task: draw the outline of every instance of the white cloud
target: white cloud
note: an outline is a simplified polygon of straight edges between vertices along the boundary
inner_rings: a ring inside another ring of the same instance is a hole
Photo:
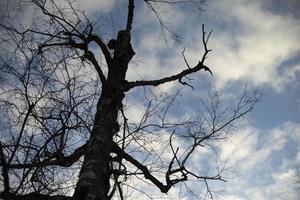
[[[221,199],[226,200],[244,200],[244,199],[237,196],[231,195],[226,195],[221,197],[223,198]]]
[[[272,13],[264,8],[261,1],[233,1],[214,1],[209,4],[207,12],[210,20],[215,23],[220,24],[212,35],[209,45],[213,50],[209,59],[207,59],[208,64],[213,70],[216,78],[217,88],[223,88],[230,81],[241,80],[245,80],[256,85],[269,84],[278,91],[282,90],[286,85],[295,80],[295,75],[299,70],[299,66],[295,65],[288,69],[282,75],[277,71],[281,64],[299,53],[300,49],[299,44],[300,26],[300,22],[291,15],[277,15]],[[197,60],[199,58],[197,47],[191,57]],[[197,34],[199,35],[197,44],[201,45],[201,34]],[[186,31],[191,31],[192,27]]]
[[[118,1],[119,0],[77,0],[76,4],[77,3],[80,9],[85,10],[101,10],[103,12],[107,12],[111,10]]]
[[[242,130],[235,133],[235,137],[231,138],[232,142],[221,145],[220,159],[227,160],[232,169],[237,172],[238,176],[229,178],[229,182],[225,185],[226,187],[224,195],[226,200],[226,195],[234,195],[246,200],[256,199],[260,200],[271,199],[279,200],[284,199],[294,200],[299,199],[300,195],[293,180],[295,178],[297,169],[300,165],[299,153],[300,139],[300,124],[287,122],[280,126],[271,130],[267,131],[260,130],[253,127],[244,127]]]
[[[260,200],[271,199],[278,200],[285,199],[294,200],[298,199],[300,195],[296,188],[295,184],[292,178],[294,178],[296,173],[296,169],[300,164],[299,154],[300,138],[300,124],[287,122],[271,130],[261,130],[248,125],[235,132],[228,143],[222,143],[220,147],[220,159],[228,161],[227,167],[231,170],[235,171],[238,175],[234,176],[230,171],[224,171],[224,174],[228,181],[220,187],[224,190],[220,193],[221,199],[251,200],[254,199]],[[208,163],[205,159],[206,155],[210,156],[208,151],[202,151],[201,148],[197,155],[192,158],[192,164],[189,169],[195,172],[206,169],[210,172],[207,167]],[[201,182],[192,182],[186,184],[197,192],[203,189]],[[171,190],[168,196],[170,198],[178,196],[179,185]],[[150,191],[151,195],[162,196],[150,186],[145,185],[146,191]],[[213,189],[220,188],[219,183],[209,182]],[[162,133],[161,137],[163,141],[168,141],[168,134]],[[175,141],[174,146],[180,146],[182,150],[184,145],[179,141]],[[169,160],[172,158],[167,156],[163,160]],[[212,156],[209,160],[213,160]]]
[[[221,150],[220,159],[225,161],[230,159],[233,165],[244,163],[248,165],[249,163],[249,158],[253,156],[253,152],[255,151],[255,147],[257,143],[258,137],[257,131],[252,129],[253,128],[250,128],[239,131],[239,133],[235,135],[235,138],[231,138],[231,141],[227,143],[223,143],[222,147],[221,145]]]
[[[281,15],[273,13],[269,10],[266,10],[261,1],[241,1],[232,0],[228,1],[214,1],[208,2],[207,11],[202,14],[208,20],[203,22],[210,26],[215,26],[215,29],[209,42],[209,48],[213,49],[207,60],[207,64],[214,72],[214,78],[218,89],[226,87],[226,84],[232,81],[245,81],[254,85],[259,86],[267,84],[271,85],[273,89],[279,92],[292,82],[296,80],[296,74],[300,71],[298,63],[292,66],[282,66],[283,63],[298,55],[300,51],[299,43],[300,27],[300,22],[292,15]],[[180,47],[174,43],[169,43],[169,49],[159,37],[160,27],[154,24],[155,18],[149,9],[145,7],[137,11],[136,32],[139,36],[135,43],[135,48],[137,52],[135,59],[144,62],[134,67],[129,72],[129,79],[139,79],[136,75],[146,78],[167,75],[177,72],[185,68],[181,53]],[[184,44],[188,44],[186,52],[187,58],[191,65],[197,64],[202,55],[203,50],[201,28],[199,21],[184,15],[181,10],[169,6],[160,10],[168,9],[169,13],[165,19],[176,27],[181,27],[180,34],[185,35],[185,39]],[[173,89],[170,86],[166,91]],[[283,67],[281,72],[277,71]]]

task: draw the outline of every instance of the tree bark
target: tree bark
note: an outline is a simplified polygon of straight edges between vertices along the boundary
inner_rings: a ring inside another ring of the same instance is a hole
[[[111,170],[109,164],[109,159],[112,147],[113,137],[119,130],[119,125],[117,119],[119,110],[122,105],[122,101],[124,97],[124,89],[125,77],[129,62],[133,56],[134,52],[130,43],[130,32],[122,29],[118,34],[117,42],[112,63],[108,67],[109,71],[108,72],[107,83],[102,85],[102,93],[97,105],[97,109],[94,122],[94,126],[89,140],[87,146],[87,151],[85,155],[84,161],[74,195],[74,198],[78,200],[107,200],[110,187],[110,183],[109,182],[111,174]]]
[[[103,200],[107,199],[107,196],[110,186],[109,182],[110,176],[109,157],[111,149],[113,136],[118,130],[117,118],[118,112],[118,106],[116,100],[110,95],[102,93],[102,94],[97,106],[97,112],[95,118],[95,122],[90,139],[88,143],[87,151],[85,155],[84,162],[81,170],[80,175],[75,194],[75,198],[82,200],[92,200],[99,199]]]

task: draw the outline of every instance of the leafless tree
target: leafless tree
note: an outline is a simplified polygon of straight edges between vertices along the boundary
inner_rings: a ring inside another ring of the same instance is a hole
[[[194,87],[183,79],[188,75],[201,71],[209,71],[208,76],[213,73],[204,63],[209,52],[208,41],[211,33],[207,33],[202,25],[202,40],[204,52],[196,65],[191,66],[182,52],[183,59],[186,64],[179,73],[156,79],[131,81],[126,80],[126,72],[135,53],[131,43],[131,35],[134,18],[135,0],[128,0],[127,18],[123,29],[118,31],[117,38],[108,40],[94,29],[95,24],[90,21],[86,15],[75,8],[71,1],[66,1],[67,6],[62,7],[53,0],[44,1],[34,0],[28,2],[42,13],[34,18],[30,26],[19,24],[9,18],[1,18],[1,48],[0,125],[1,136],[0,147],[0,164],[2,171],[0,199],[50,199],[105,200],[115,198],[123,199],[128,198],[123,188],[139,189],[129,182],[135,180],[146,182],[159,189],[162,193],[166,193],[174,186],[193,180],[203,181],[208,199],[213,197],[209,187],[209,182],[214,180],[225,181],[221,175],[222,168],[211,174],[198,174],[191,166],[191,158],[199,149],[211,146],[213,142],[224,139],[237,120],[252,110],[254,105],[259,99],[259,92],[246,90],[232,110],[225,108],[218,94],[213,91],[207,100],[200,100],[205,112],[187,119],[169,120],[167,116],[181,91],[171,95],[163,95],[158,97],[151,92],[151,88],[175,81],[183,85],[186,91]],[[126,113],[128,105],[124,101],[128,93],[139,88],[144,91],[145,111],[139,122],[130,121]],[[145,0],[144,3],[153,11],[164,30],[170,31],[155,8],[161,4],[178,4],[189,3],[199,6],[203,1],[155,1]]]

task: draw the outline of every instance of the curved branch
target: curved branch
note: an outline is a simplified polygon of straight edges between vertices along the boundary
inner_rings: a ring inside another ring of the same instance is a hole
[[[132,164],[140,170],[141,170],[145,178],[149,180],[156,186],[160,189],[161,192],[166,193],[169,191],[172,186],[181,181],[184,181],[181,179],[176,179],[176,181],[171,181],[166,184],[166,185],[161,182],[155,177],[153,176],[147,167],[143,165],[133,157],[120,148],[117,144],[113,142],[112,148],[112,152],[116,153],[118,156],[122,156],[122,158],[126,160]]]
[[[105,77],[103,72],[96,58],[95,57],[93,52],[87,49],[84,50],[85,54],[85,57],[92,63],[96,70],[103,85],[106,85],[107,82],[106,77]]]
[[[88,35],[88,40],[90,39],[96,43],[100,48],[104,56],[108,66],[110,66],[112,62],[112,60],[111,56],[107,47],[100,37],[96,35],[90,35],[89,37]]]

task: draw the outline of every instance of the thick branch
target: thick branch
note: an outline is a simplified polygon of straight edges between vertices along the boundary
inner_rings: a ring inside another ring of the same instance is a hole
[[[136,167],[143,172],[144,177],[149,180],[161,190],[161,192],[165,193],[169,192],[167,191],[175,184],[165,185],[162,183],[156,178],[151,174],[147,167],[143,165],[133,157],[124,151],[115,143],[113,143],[112,151],[118,155],[119,156],[121,156],[126,160],[132,164]]]
[[[97,43],[97,44],[100,48],[104,56],[107,63],[107,65],[109,65],[110,66],[112,62],[112,59],[107,47],[100,37],[96,35],[91,35],[88,37],[88,41],[90,39],[95,42]]]
[[[94,66],[98,74],[102,84],[105,85],[106,85],[106,77],[105,77],[103,72],[99,64],[94,55],[92,51],[86,49],[85,52],[85,56]]]
[[[81,156],[83,156],[86,151],[86,144],[84,144],[74,151],[71,155],[67,156],[61,155],[63,154],[58,155],[55,159],[51,160],[47,160],[40,162],[33,163],[17,164],[13,164],[7,165],[6,164],[7,168],[16,169],[31,168],[35,167],[52,166],[56,165],[57,166],[68,167],[75,163],[77,161],[78,161]],[[4,166],[4,165],[1,161],[0,166]]]
[[[96,70],[98,74],[102,84],[106,84],[106,79],[102,70],[99,64],[92,51],[88,50],[88,45],[90,41],[95,41],[100,47],[106,59],[108,65],[110,65],[112,61],[112,60],[107,49],[107,48],[100,38],[96,36],[90,36],[89,40],[86,41],[82,43],[78,43],[73,40],[67,41],[68,42],[49,43],[45,43],[39,46],[39,50],[41,51],[42,49],[46,47],[57,46],[70,46],[74,48],[79,49],[84,51],[84,56],[92,63]]]
[[[58,23],[63,30],[64,31],[59,31],[58,35],[53,35],[48,33],[40,32],[35,32],[31,31],[29,32],[37,33],[43,35],[50,36],[50,41],[54,38],[66,38],[64,37],[59,37],[60,34],[68,36],[69,42],[63,42],[48,44],[42,46],[68,45],[70,45],[75,48],[83,50],[86,55],[88,54],[87,58],[92,62],[97,71],[102,83],[105,84],[106,80],[104,75],[94,55],[88,49],[88,44],[93,41],[97,43],[101,50],[103,54],[108,65],[111,65],[112,59],[108,50],[105,44],[100,37],[96,36],[97,35],[92,35],[93,27],[90,22],[84,31],[81,31],[77,28],[81,20],[78,19],[78,22],[74,25],[65,18],[63,16],[59,16],[50,12],[45,8],[45,4],[35,0],[32,2],[37,5],[43,12],[46,15],[51,19]],[[81,44],[75,43],[73,39],[75,37],[85,42]],[[89,30],[86,37],[85,30]],[[54,5],[56,3],[52,2]]]
[[[127,91],[135,87],[140,86],[156,86],[169,82],[180,80],[185,76],[189,74],[191,74],[201,70],[202,69],[204,69],[206,71],[210,71],[210,69],[202,63],[200,61],[195,67],[188,69],[184,70],[181,72],[177,74],[171,76],[156,80],[137,81],[133,82],[127,82],[125,85],[125,91]]]

